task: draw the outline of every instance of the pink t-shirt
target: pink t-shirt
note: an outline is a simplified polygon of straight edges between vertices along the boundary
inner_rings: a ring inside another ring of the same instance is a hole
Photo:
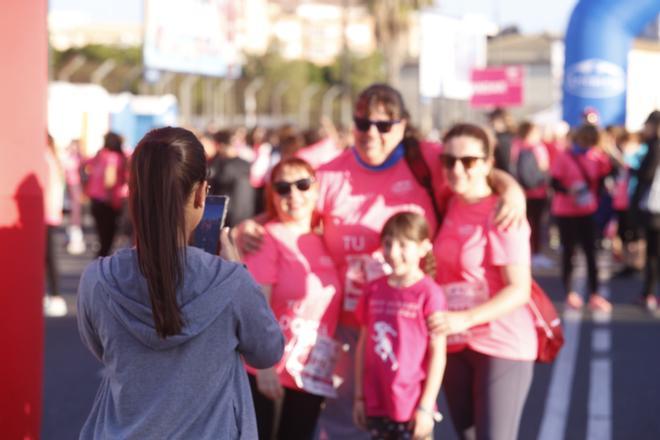
[[[498,293],[505,286],[500,267],[510,265],[530,265],[530,229],[527,222],[504,231],[497,228],[492,221],[499,198],[494,195],[471,204],[458,197],[451,198],[446,216],[434,244],[434,252],[438,267],[436,279],[446,293],[449,310],[460,310],[481,304]],[[522,306],[500,318],[472,329],[464,334],[448,337],[448,352],[456,352],[468,347],[475,351],[494,357],[516,360],[535,360],[537,352],[537,338],[532,315],[527,306]]]
[[[589,215],[595,212],[598,206],[598,199],[597,192],[599,180],[610,172],[611,164],[608,157],[595,147],[582,154],[576,155],[572,153],[570,148],[558,155],[552,165],[551,172],[552,177],[558,180],[568,189],[579,187],[583,187],[587,189],[579,196],[566,193],[555,192],[551,206],[552,215],[564,217]],[[576,161],[578,160],[588,177],[587,182]]]
[[[418,183],[403,158],[389,168],[382,170],[370,170],[358,163],[353,149],[348,149],[336,159],[320,167],[316,174],[321,188],[318,209],[323,218],[325,243],[339,270],[340,278],[343,282],[344,302],[341,323],[356,326],[354,311],[365,284],[384,275],[384,262],[377,252],[380,246],[380,233],[384,224],[392,215],[404,211],[418,212],[427,218],[432,232],[436,229],[436,221],[430,197]],[[436,194],[440,194],[444,184],[438,164],[439,145],[422,144],[422,151],[432,172]]]
[[[328,254],[322,239],[319,235],[312,233],[301,234],[279,222],[270,222],[265,225],[266,231],[263,244],[258,252],[246,255],[244,262],[258,283],[272,286],[270,305],[286,339],[285,351],[281,360],[276,366],[282,385],[288,388],[305,390],[314,393],[314,388],[306,386],[303,371],[308,356],[319,338],[333,338],[338,320],[341,303],[341,293],[339,279],[332,259]],[[248,367],[248,371],[254,373],[254,369]]]
[[[91,198],[110,204],[116,209],[120,208],[123,200],[126,194],[126,173],[127,159],[123,154],[105,149],[101,149],[94,158],[90,159],[86,164],[89,174],[89,179],[85,189],[87,195]],[[107,168],[112,166],[116,168],[117,172],[115,184],[112,187],[106,188],[105,183],[105,173]]]
[[[533,153],[538,165],[541,170],[550,170],[550,158],[547,147],[541,143],[534,145],[525,143],[519,140],[514,140],[511,149],[511,159],[512,163],[516,163],[521,150],[532,150]],[[548,185],[545,183],[538,187],[525,190],[526,199],[545,199],[547,196]]]
[[[359,301],[356,313],[358,320],[366,328],[367,336],[364,351],[363,390],[367,415],[371,417],[387,417],[394,421],[403,422],[411,420],[421,394],[427,373],[427,353],[429,336],[425,319],[433,312],[446,310],[446,301],[442,290],[431,278],[426,277],[413,285],[405,288],[394,288],[389,285],[385,276],[367,285]]]
[[[308,162],[315,169],[339,156],[342,152],[331,138],[325,138],[316,143],[306,147],[296,152],[295,156]]]

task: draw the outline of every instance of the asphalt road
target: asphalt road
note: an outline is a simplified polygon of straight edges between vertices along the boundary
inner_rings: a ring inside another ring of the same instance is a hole
[[[533,383],[524,412],[519,438],[549,440],[560,439],[593,440],[625,439],[648,440],[660,438],[660,314],[652,315],[634,304],[641,287],[641,277],[606,281],[605,288],[615,306],[611,319],[600,319],[588,312],[566,315],[564,320],[567,342],[558,360],[552,365],[537,364]],[[58,250],[63,294],[69,306],[69,315],[65,318],[46,318],[44,402],[42,425],[42,439],[76,439],[92,404],[100,378],[101,366],[82,345],[77,332],[75,314],[75,294],[79,276],[85,265],[93,258],[91,250],[80,256],[69,256],[64,249],[64,233],[58,235]],[[550,270],[534,276],[557,303],[561,304],[561,291],[557,270]],[[446,440],[456,438],[448,419],[436,427],[436,438]],[[608,268],[607,257],[599,259],[606,272]],[[441,411],[447,415],[447,410],[441,406]],[[94,238],[88,235],[88,243]]]

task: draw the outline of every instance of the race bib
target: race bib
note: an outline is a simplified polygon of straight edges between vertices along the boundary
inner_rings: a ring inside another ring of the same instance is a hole
[[[341,353],[341,347],[338,342],[326,336],[317,335],[315,339],[296,337],[285,363],[285,369],[293,378],[297,386],[309,393],[333,398],[337,396],[333,381],[333,373],[338,359]]]
[[[346,258],[347,269],[345,277],[344,301],[343,305],[344,311],[355,311],[358,301],[362,294],[366,284],[387,274],[387,267],[381,255],[362,255],[348,255]]]
[[[480,305],[489,300],[489,294],[488,285],[484,282],[458,282],[441,285],[446,296],[448,309],[450,311],[459,311],[468,310]],[[471,328],[464,332],[450,335],[447,338],[447,345],[466,344],[471,337],[488,333],[490,325],[486,323]]]

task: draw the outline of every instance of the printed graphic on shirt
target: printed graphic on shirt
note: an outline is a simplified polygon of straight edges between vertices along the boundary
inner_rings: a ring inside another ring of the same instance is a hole
[[[285,365],[286,370],[293,378],[298,387],[312,394],[333,398],[337,396],[333,383],[333,372],[341,351],[341,345],[336,341],[326,336],[319,335],[315,338],[307,337],[303,336],[292,339],[292,348],[288,355]]]
[[[459,311],[468,310],[480,305],[488,301],[489,297],[488,285],[483,281],[478,282],[459,282],[444,284],[442,286],[446,296],[448,308],[449,311]],[[463,344],[467,343],[471,337],[478,334],[482,334],[489,331],[489,324],[485,323],[471,328],[464,332],[450,335],[447,338],[447,345]]]
[[[378,254],[372,255],[346,255],[346,265],[347,269],[345,279],[344,302],[344,310],[349,311],[355,311],[358,301],[362,294],[365,285],[370,282],[388,274],[388,267],[385,263],[382,255]]]
[[[398,370],[399,364],[394,352],[392,341],[390,337],[394,338],[399,334],[390,325],[383,321],[378,321],[373,325],[374,333],[372,337],[375,343],[374,346],[374,350],[377,356],[385,363],[390,362],[391,366],[390,367],[392,371]]]

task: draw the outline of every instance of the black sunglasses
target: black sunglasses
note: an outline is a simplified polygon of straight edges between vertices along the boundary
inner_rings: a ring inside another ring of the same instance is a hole
[[[353,118],[356,127],[359,131],[366,132],[370,129],[371,125],[375,125],[379,133],[389,133],[393,126],[402,121],[400,120],[378,121],[374,121],[367,118],[362,118],[355,116]]]
[[[467,170],[473,168],[478,162],[480,160],[484,159],[484,157],[478,156],[469,156],[457,157],[447,154],[441,154],[439,157],[442,164],[445,168],[449,169],[453,169],[456,163],[460,161],[464,169]]]
[[[290,194],[294,185],[299,191],[304,192],[309,190],[314,182],[314,179],[310,177],[297,180],[293,182],[281,181],[273,182],[272,186],[276,193],[282,196],[286,196]]]

